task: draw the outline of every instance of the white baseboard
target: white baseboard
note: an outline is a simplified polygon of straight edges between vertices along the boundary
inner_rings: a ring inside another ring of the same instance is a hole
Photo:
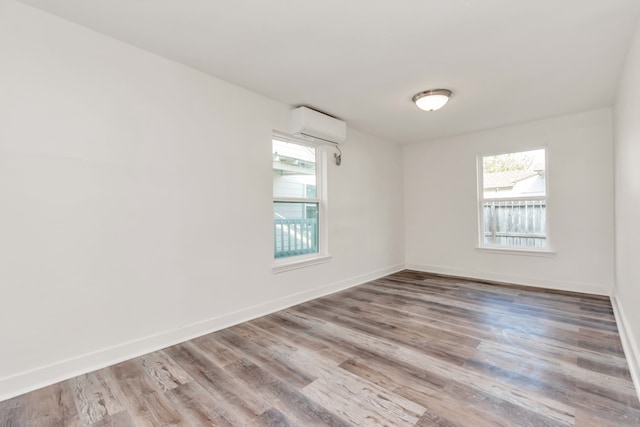
[[[145,337],[132,341],[37,368],[0,379],[0,401],[4,400],[80,375],[158,350],[241,323],[305,302],[317,298],[350,288],[405,269],[404,265],[395,265],[380,270],[336,282],[330,284],[277,299],[222,316],[217,317],[176,329]]]
[[[601,284],[558,280],[553,280],[541,278],[517,276],[477,271],[437,266],[413,264],[407,264],[406,268],[410,270],[415,270],[425,272],[483,280],[508,283],[527,286],[531,286],[554,290],[568,291],[606,296],[610,296],[612,290],[610,286]]]
[[[629,370],[635,387],[637,396],[640,400],[640,348],[629,326],[629,322],[615,290],[615,288],[612,297],[610,297],[623,348],[629,366]]]

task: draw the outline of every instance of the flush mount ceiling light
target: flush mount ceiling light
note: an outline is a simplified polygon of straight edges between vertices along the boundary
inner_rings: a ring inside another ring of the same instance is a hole
[[[447,103],[449,99],[452,95],[452,91],[445,89],[435,89],[421,92],[413,96],[412,100],[416,105],[419,108],[426,111],[433,111],[437,110],[441,108]]]

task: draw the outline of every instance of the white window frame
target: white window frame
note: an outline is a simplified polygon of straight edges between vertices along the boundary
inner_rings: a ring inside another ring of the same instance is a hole
[[[274,202],[314,203],[318,204],[318,253],[293,256],[275,259],[275,253],[272,253],[273,262],[272,269],[273,273],[278,273],[291,270],[328,262],[332,259],[328,251],[328,231],[327,186],[327,172],[326,168],[327,162],[327,144],[316,143],[298,138],[291,135],[274,131],[272,135],[272,141],[277,140],[296,144],[313,148],[316,150],[316,198],[306,198],[274,197],[272,188],[272,213]],[[272,231],[272,239],[275,238]]]
[[[549,190],[549,146],[516,148],[505,151],[482,153],[478,154],[477,159],[477,217],[478,221],[477,228],[477,244],[476,249],[483,252],[522,255],[547,256],[554,256],[556,252],[552,249],[549,222],[550,215]],[[546,246],[542,247],[531,247],[485,244],[484,241],[484,203],[495,201],[522,201],[539,200],[543,197],[537,196],[529,196],[502,198],[484,198],[484,169],[483,158],[491,156],[545,149],[545,238]]]

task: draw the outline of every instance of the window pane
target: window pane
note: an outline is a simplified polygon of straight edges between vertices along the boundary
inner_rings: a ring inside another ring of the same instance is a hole
[[[316,148],[277,140],[273,140],[273,193],[274,197],[299,198],[316,198]]]
[[[274,248],[275,258],[279,258],[313,253],[318,253],[318,203],[294,202],[274,202]]]
[[[546,192],[545,175],[545,149],[483,157],[483,188],[484,198],[503,198],[537,196],[545,196]]]
[[[535,247],[539,248],[546,247],[546,202],[544,198],[539,200],[515,201],[487,201],[483,202],[484,230],[483,243],[487,245],[494,245],[520,247]]]

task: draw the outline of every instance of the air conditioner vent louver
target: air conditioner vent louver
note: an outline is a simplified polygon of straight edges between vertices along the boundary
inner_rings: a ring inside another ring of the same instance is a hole
[[[306,107],[299,107],[291,111],[292,134],[306,139],[310,139],[319,142],[328,142],[338,144],[344,143],[346,139],[346,123],[340,120]]]

